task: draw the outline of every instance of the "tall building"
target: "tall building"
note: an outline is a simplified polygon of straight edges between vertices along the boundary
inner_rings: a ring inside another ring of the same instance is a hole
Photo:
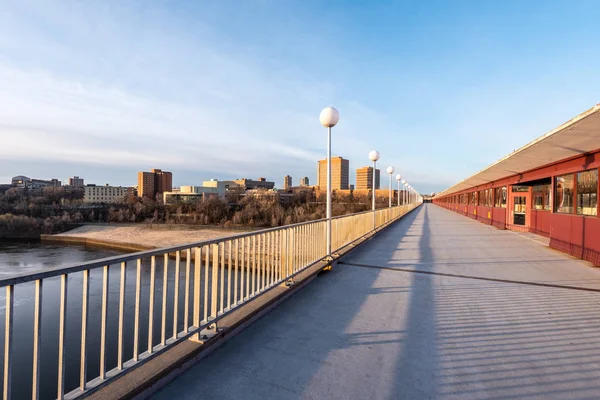
[[[373,167],[367,166],[356,169],[356,190],[372,189],[373,179]],[[376,185],[375,189],[380,189],[380,170],[376,168],[375,179],[375,185]]]
[[[84,179],[79,177],[80,176],[74,176],[73,178],[69,178],[69,186],[74,187],[84,187]]]
[[[138,196],[154,199],[157,194],[161,194],[165,192],[171,192],[172,188],[172,173],[158,169],[152,169],[151,172],[138,172]]]
[[[156,193],[155,190],[155,177],[153,173],[149,172],[138,172],[138,197],[146,197],[152,199],[154,199]]]
[[[172,172],[163,171],[160,169],[152,169],[151,171],[155,176],[155,190],[158,195],[164,192],[168,192],[172,190]]]
[[[309,179],[308,177],[304,177],[300,179],[300,186],[309,186]]]
[[[332,190],[349,190],[349,160],[343,158],[338,156],[339,157],[332,157],[331,162],[331,178]],[[327,160],[326,159],[318,161],[318,187],[321,189],[326,189],[327,185]]]
[[[284,189],[288,189],[292,187],[293,186],[292,181],[292,177],[290,175],[286,175],[285,177],[284,175]]]

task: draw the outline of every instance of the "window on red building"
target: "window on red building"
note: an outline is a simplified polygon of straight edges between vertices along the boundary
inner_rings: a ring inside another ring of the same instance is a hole
[[[537,210],[551,210],[551,184],[545,184],[543,185],[537,185],[533,186],[533,208]]]
[[[506,208],[506,198],[507,198],[506,194],[507,192],[506,187],[500,187],[495,189],[495,207],[502,208]]]
[[[577,214],[584,215],[597,215],[597,200],[598,178],[598,170],[589,170],[577,174]]]
[[[555,211],[558,213],[566,213],[573,214],[573,208],[574,174],[568,174],[556,177],[555,194]]]

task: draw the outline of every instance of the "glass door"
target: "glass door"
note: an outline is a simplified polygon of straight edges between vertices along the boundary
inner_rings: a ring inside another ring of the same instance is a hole
[[[514,225],[526,225],[526,210],[527,196],[515,196],[513,204]]]

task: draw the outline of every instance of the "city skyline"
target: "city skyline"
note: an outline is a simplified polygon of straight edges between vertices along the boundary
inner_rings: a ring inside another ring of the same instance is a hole
[[[437,5],[372,2],[361,4],[302,2],[293,5],[270,2],[219,3],[203,2],[172,4],[151,1],[140,3],[110,1],[98,2],[33,1],[4,3],[0,19],[0,78],[4,85],[0,97],[0,175],[19,174],[65,178],[75,173],[96,184],[130,185],[129,171],[157,164],[177,173],[177,186],[208,177],[221,178],[268,175],[282,187],[280,170],[293,176],[313,176],[311,163],[325,156],[326,135],[318,120],[319,110],[330,104],[339,109],[341,118],[333,133],[332,152],[352,160],[354,167],[368,162],[367,153],[374,148],[381,152],[381,166],[393,165],[420,192],[440,191],[480,170],[525,143],[545,133],[598,102],[600,79],[594,71],[600,60],[593,38],[597,36],[600,8],[596,2],[559,3],[510,1],[494,4],[469,1],[459,4],[441,3]],[[322,25],[322,14],[336,16]],[[330,48],[329,58],[316,50]],[[351,167],[350,182],[356,179]]]
[[[84,180],[86,185],[105,186],[103,185],[130,187],[134,187],[139,186],[139,167],[135,175],[135,180],[129,177],[122,180],[130,183],[116,184],[114,182],[101,179],[89,179],[84,176],[71,174],[68,178],[56,178],[61,181],[66,185],[74,177]],[[196,181],[179,183],[176,177],[180,174],[176,171],[169,171],[174,177],[172,187],[177,187],[189,185],[199,185],[201,181],[206,181],[212,179],[216,179],[220,181],[230,181],[244,179],[252,179],[252,177],[234,177],[228,176],[224,178],[206,177],[198,177]],[[51,180],[55,178],[46,178],[47,173],[41,175],[21,173],[9,175],[5,177],[0,176],[0,184],[9,184],[13,177],[21,175],[32,178],[45,179]],[[294,184],[294,177],[290,175],[286,175],[281,180],[280,185],[277,179],[266,178],[275,183],[275,187],[281,189],[285,188],[285,177],[291,177],[291,186],[301,186],[301,180],[308,177],[309,185],[311,180],[309,176],[303,176],[298,179],[298,184]],[[350,184],[350,182],[356,182],[356,171],[361,168],[356,169],[348,168],[349,181],[349,186],[355,186],[354,184]],[[314,178],[314,186],[318,186],[319,181],[318,170]],[[389,188],[387,181],[381,183],[381,188]],[[332,156],[332,159],[341,158],[338,156]],[[351,166],[351,160],[347,160]],[[393,183],[392,188],[396,189]],[[319,160],[320,163],[325,160]],[[146,168],[152,170],[154,168]]]

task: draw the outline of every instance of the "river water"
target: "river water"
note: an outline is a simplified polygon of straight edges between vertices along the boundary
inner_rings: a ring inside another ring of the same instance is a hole
[[[194,285],[193,264],[190,272],[188,320],[184,322],[186,274],[186,260],[181,260],[178,293],[175,297],[175,260],[169,259],[166,297],[163,297],[164,257],[156,257],[155,273],[154,306],[150,307],[151,259],[143,259],[141,265],[139,316],[139,354],[160,343],[164,325],[167,340],[174,334],[173,317],[176,297],[178,311],[177,332],[181,332],[185,323],[191,326],[192,318]],[[0,279],[58,267],[74,266],[86,261],[125,254],[117,251],[94,249],[76,246],[64,246],[0,242]],[[16,285],[14,299],[11,387],[12,399],[31,398],[33,354],[33,322],[35,298],[35,282]],[[40,357],[40,399],[52,399],[57,398],[59,332],[60,279],[59,276],[43,280],[43,288]],[[65,349],[65,394],[79,387],[81,367],[83,272],[68,274],[67,287]],[[103,268],[97,268],[90,271],[86,351],[86,382],[99,376],[100,364]],[[106,372],[117,366],[118,342],[119,294],[121,282],[121,265],[117,262],[109,266],[106,341]],[[123,362],[133,358],[135,319],[137,262],[131,261],[126,264],[123,342]],[[199,290],[212,285],[212,267],[202,267]],[[5,289],[0,290],[0,325],[4,328],[5,313]],[[211,302],[202,302],[199,315],[204,315]],[[149,344],[150,308],[153,318],[152,340]],[[4,330],[0,328],[0,347],[4,344]],[[227,274],[222,274],[223,284],[227,288]],[[241,284],[244,274],[241,270],[237,272]],[[0,365],[0,377],[3,376],[3,361]],[[167,307],[164,319],[162,312],[163,304]],[[240,299],[244,290],[240,283]]]
[[[15,241],[3,242],[0,238],[0,277],[6,277],[35,272],[51,268],[71,265],[95,259],[118,255],[124,253],[118,251],[99,249],[91,249],[80,246],[67,246],[45,245],[38,243],[29,244]]]
[[[118,251],[71,246],[43,245],[39,243],[7,242],[0,241],[0,278],[3,278],[77,264],[91,260],[124,254]],[[12,397],[17,399],[31,398],[31,391],[33,327],[34,289],[33,283],[17,286],[15,291],[13,339]],[[56,363],[58,351],[58,279],[52,278],[44,282],[42,317],[41,374],[41,398],[56,398],[56,384],[58,367]],[[81,316],[77,321],[74,315],[76,310],[69,306],[67,322],[67,339],[75,343],[80,338]],[[77,364],[69,363],[66,370],[66,379],[68,389],[73,389],[77,382],[79,370]],[[5,293],[3,289],[0,294],[0,317],[4,328],[5,310]],[[69,279],[70,294],[81,293],[81,284],[76,288],[72,287],[75,280],[81,282],[81,278],[74,277]],[[67,348],[67,356],[77,357],[76,346],[71,346]],[[0,333],[2,349],[4,344],[4,329]],[[90,294],[97,295],[97,290]],[[3,374],[3,364],[0,369]]]

